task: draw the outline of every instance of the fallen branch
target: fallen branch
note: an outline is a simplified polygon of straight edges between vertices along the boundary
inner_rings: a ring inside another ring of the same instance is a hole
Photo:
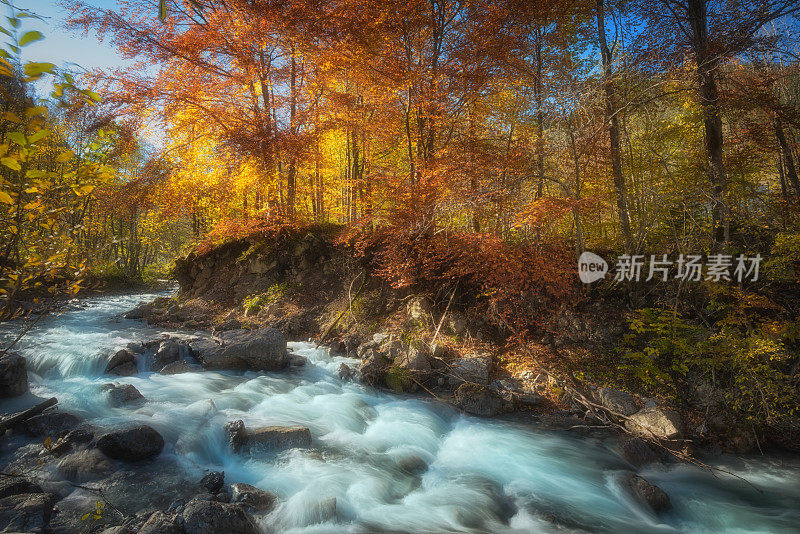
[[[10,428],[18,424],[44,412],[47,408],[51,407],[58,403],[57,398],[53,397],[21,412],[15,414],[0,420],[0,435],[1,435]]]

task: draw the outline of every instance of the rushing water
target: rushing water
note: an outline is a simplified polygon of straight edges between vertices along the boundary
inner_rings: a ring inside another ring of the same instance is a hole
[[[150,424],[166,437],[165,455],[174,455],[189,473],[204,469],[225,470],[227,482],[245,482],[279,494],[282,502],[270,515],[258,518],[265,531],[292,532],[797,532],[800,527],[800,461],[783,459],[720,459],[718,464],[748,480],[749,484],[728,475],[713,475],[689,466],[654,466],[639,473],[669,493],[674,509],[657,517],[620,489],[619,477],[632,468],[613,451],[616,444],[512,423],[463,416],[445,404],[384,393],[336,377],[340,362],[353,362],[306,343],[290,343],[291,350],[309,358],[306,367],[268,374],[205,371],[167,376],[148,372],[126,378],[104,376],[105,354],[130,342],[152,339],[160,332],[135,321],[119,319],[117,315],[152,295],[105,297],[85,300],[83,309],[68,311],[37,326],[18,347],[28,361],[32,393],[41,396],[57,396],[62,407],[102,427],[134,420]],[[291,450],[277,455],[247,456],[231,454],[223,428],[225,421],[242,418],[248,426],[299,425],[310,427],[314,446],[308,450]],[[144,406],[111,409],[99,385],[113,380],[136,386],[148,400]],[[0,402],[0,410],[11,411],[13,401]]]

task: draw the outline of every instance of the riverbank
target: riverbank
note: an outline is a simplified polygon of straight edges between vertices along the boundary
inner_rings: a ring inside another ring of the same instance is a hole
[[[175,532],[205,532],[196,521],[200,517],[214,525],[214,531],[245,529],[252,523],[265,532],[518,532],[700,530],[724,531],[733,527],[787,533],[796,520],[797,487],[793,482],[800,466],[788,459],[716,458],[713,465],[746,477],[755,486],[719,472],[716,476],[693,467],[656,462],[638,467],[625,459],[620,442],[614,437],[586,436],[515,421],[524,411],[490,419],[467,416],[436,399],[384,391],[339,377],[341,365],[357,367],[360,361],[305,342],[289,342],[284,353],[280,335],[268,329],[218,332],[213,337],[202,331],[154,328],[119,315],[152,296],[101,297],[85,300],[82,307],[43,321],[18,349],[27,362],[30,394],[0,402],[2,412],[15,412],[42,398],[57,396],[58,408],[7,433],[2,448],[4,472],[14,471],[25,479],[3,494],[1,518],[48,518],[52,532]],[[633,489],[650,488],[635,476],[665,491],[671,507],[664,509],[655,489],[640,495]],[[241,360],[235,348],[246,342],[251,359]]]
[[[539,266],[538,251],[529,257],[510,249],[509,266],[483,265],[481,251],[471,251],[466,243],[424,245],[426,255],[419,257],[419,245],[403,245],[407,259],[397,256],[396,245],[381,249],[386,240],[343,239],[334,227],[285,229],[275,235],[240,239],[202,250],[177,261],[175,273],[181,288],[177,299],[142,308],[140,317],[159,325],[215,329],[274,327],[292,339],[327,343],[332,349],[362,359],[359,369],[348,370],[370,385],[406,392],[422,391],[435,397],[451,399],[465,412],[486,417],[520,409],[569,422],[570,427],[589,428],[605,425],[650,439],[658,449],[668,448],[682,457],[725,451],[743,453],[785,449],[797,451],[799,440],[797,416],[783,413],[797,403],[797,390],[790,385],[797,370],[791,334],[791,311],[778,311],[794,302],[782,297],[782,306],[768,299],[768,292],[745,294],[748,304],[741,304],[717,287],[684,290],[688,308],[709,298],[721,324],[732,321],[768,325],[786,339],[774,341],[753,337],[730,343],[736,334],[708,331],[655,314],[661,293],[670,294],[671,286],[627,290],[579,288],[571,271],[571,284],[560,278],[563,273]],[[759,352],[748,352],[758,343],[775,351],[766,365]],[[746,370],[757,370],[755,385],[735,377]],[[763,388],[764,404],[749,397],[752,386]],[[455,265],[475,265],[466,275],[456,276]],[[538,288],[537,284],[553,282],[559,287]],[[406,269],[402,280],[393,271]],[[528,273],[526,264],[538,266]]]

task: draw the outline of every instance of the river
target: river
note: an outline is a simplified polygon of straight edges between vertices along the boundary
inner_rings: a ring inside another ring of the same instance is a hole
[[[712,474],[688,465],[651,466],[639,474],[671,495],[673,509],[657,517],[620,489],[619,478],[632,469],[615,451],[615,440],[600,440],[508,422],[468,417],[441,402],[390,394],[337,378],[340,362],[354,363],[350,358],[334,357],[308,343],[290,343],[291,350],[308,358],[306,366],[268,374],[206,371],[172,375],[145,372],[126,378],[104,376],[105,354],[130,342],[153,339],[161,332],[136,321],[119,318],[119,314],[156,295],[126,295],[85,299],[81,307],[41,321],[17,347],[27,359],[32,393],[40,397],[57,396],[61,407],[101,427],[135,420],[153,426],[168,442],[162,456],[171,457],[185,469],[188,478],[199,477],[204,469],[225,470],[226,482],[246,482],[280,495],[280,505],[267,516],[257,518],[266,532],[710,532],[797,532],[800,527],[800,461],[796,458],[717,458],[715,464],[747,479],[748,483],[726,474]],[[260,456],[244,456],[230,452],[223,424],[241,418],[248,425],[302,425],[311,428],[313,448]],[[148,400],[143,406],[111,408],[100,385],[112,380],[135,385]],[[0,411],[13,411],[22,400],[0,402]],[[335,515],[325,512],[335,497]]]

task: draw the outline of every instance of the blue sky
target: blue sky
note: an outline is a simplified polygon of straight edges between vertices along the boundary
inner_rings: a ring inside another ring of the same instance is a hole
[[[60,67],[72,70],[70,63],[88,69],[99,67],[123,66],[124,62],[107,40],[101,44],[93,31],[85,37],[79,32],[66,31],[63,26],[67,13],[56,0],[15,0],[15,6],[28,9],[43,17],[46,20],[25,19],[22,30],[39,30],[47,37],[43,40],[29,45],[23,50],[23,60],[46,61],[54,63]],[[117,4],[116,0],[88,0],[87,3],[100,7],[113,8]],[[0,9],[7,10],[3,5]]]

